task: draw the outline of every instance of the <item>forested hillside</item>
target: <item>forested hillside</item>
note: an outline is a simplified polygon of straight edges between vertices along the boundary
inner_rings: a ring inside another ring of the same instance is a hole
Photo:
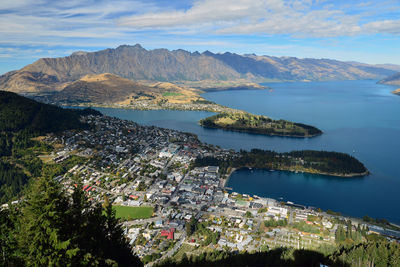
[[[38,134],[61,131],[68,129],[75,129],[85,127],[79,120],[79,116],[87,114],[100,114],[99,112],[91,109],[86,109],[82,110],[76,109],[64,109],[53,105],[43,104],[10,92],[0,91],[0,131],[8,131],[17,132],[23,130]]]
[[[319,151],[307,150],[282,153],[271,151],[256,149],[249,151],[241,151],[234,157],[226,159],[219,159],[212,157],[207,157],[197,158],[193,165],[198,166],[220,166],[220,170],[224,173],[230,168],[244,168],[242,167],[261,168],[279,170],[302,171],[310,173],[319,173],[337,176],[362,176],[368,174],[368,171],[364,165],[355,158],[347,154],[336,152]]]
[[[0,203],[8,201],[17,196],[32,177],[39,177],[45,169],[50,169],[37,156],[38,154],[51,151],[51,147],[32,139],[39,135],[71,129],[81,129],[88,126],[80,122],[80,116],[88,114],[95,114],[99,115],[100,113],[91,109],[78,110],[66,109],[51,105],[43,104],[10,92],[0,91]],[[77,159],[73,158],[63,163],[66,167],[72,164]],[[58,170],[49,170],[56,174]]]

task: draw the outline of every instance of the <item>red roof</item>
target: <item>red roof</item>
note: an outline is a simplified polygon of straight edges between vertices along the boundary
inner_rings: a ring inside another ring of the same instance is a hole
[[[174,239],[174,232],[169,232],[168,237],[167,235],[167,239]]]
[[[169,232],[168,230],[162,230],[161,232],[161,236],[168,236]]]
[[[166,236],[168,240],[169,239],[174,239],[174,236],[175,228],[171,228],[168,230],[162,230],[161,232],[161,236]]]

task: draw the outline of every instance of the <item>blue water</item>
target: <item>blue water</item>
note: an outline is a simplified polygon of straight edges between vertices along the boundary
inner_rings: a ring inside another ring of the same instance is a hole
[[[372,81],[342,81],[338,82],[281,83],[268,84],[275,90],[228,91],[207,93],[202,95],[207,99],[220,104],[258,114],[264,114],[276,119],[280,118],[313,125],[324,131],[323,135],[309,139],[276,137],[201,128],[196,122],[200,119],[213,114],[209,112],[163,111],[137,111],[118,109],[98,109],[105,114],[135,121],[147,125],[153,125],[195,133],[201,141],[227,148],[240,149],[260,148],[281,151],[308,149],[335,151],[350,153],[363,162],[371,172],[370,176],[362,178],[337,178],[289,172],[272,172],[261,170],[241,170],[234,173],[227,185],[238,192],[283,199],[302,204],[338,211],[348,215],[363,216],[367,214],[372,217],[385,218],[400,224],[400,112],[400,97],[390,93],[393,88],[389,86],[379,85]]]

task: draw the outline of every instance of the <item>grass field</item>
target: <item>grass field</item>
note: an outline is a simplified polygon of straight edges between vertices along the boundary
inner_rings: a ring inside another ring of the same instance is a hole
[[[150,218],[153,214],[153,207],[138,207],[118,206],[113,206],[116,212],[116,217],[118,218],[131,219],[143,219]]]

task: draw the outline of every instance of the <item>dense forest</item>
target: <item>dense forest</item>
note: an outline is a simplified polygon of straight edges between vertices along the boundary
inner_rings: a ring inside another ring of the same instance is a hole
[[[10,92],[0,91],[0,204],[8,201],[17,196],[32,177],[39,177],[43,171],[49,171],[49,167],[44,165],[37,156],[37,154],[50,151],[50,147],[32,139],[36,136],[52,132],[57,132],[69,129],[81,129],[88,126],[80,122],[80,116],[89,114],[102,115],[99,112],[91,109],[64,109],[56,106],[44,104],[35,101]]]
[[[218,128],[226,130],[236,131],[270,135],[301,137],[310,137],[322,134],[322,131],[315,127],[299,123],[295,123],[284,120],[274,120],[269,117],[242,112],[236,113],[222,113],[200,120],[200,126],[212,128]]]
[[[347,154],[335,152],[319,151],[306,150],[302,151],[295,151],[283,153],[258,149],[254,149],[250,151],[241,151],[232,157],[221,159],[210,157],[200,157],[195,160],[194,167],[211,165],[220,166],[221,171],[224,175],[229,168],[241,168],[245,167],[273,169],[278,170],[283,170],[302,171],[312,173],[321,173],[341,176],[352,175],[365,175],[368,171],[362,163],[355,158]]]
[[[85,127],[86,126],[79,121],[79,116],[93,114],[100,115],[101,113],[92,109],[64,109],[60,107],[52,105],[40,103],[22,96],[10,92],[0,91],[0,132],[8,131],[17,132],[24,130],[31,133],[40,134],[60,131]]]
[[[15,197],[28,182],[29,178],[21,169],[17,168],[9,163],[0,161],[0,203],[3,203]]]
[[[10,205],[8,209],[0,210],[0,266],[139,266],[143,265],[137,257],[132,254],[131,248],[123,234],[123,230],[119,221],[115,216],[115,212],[109,204],[102,205],[90,202],[85,196],[80,183],[71,195],[66,193],[60,185],[49,177],[43,176],[34,182],[24,197],[24,201],[14,205]]]

